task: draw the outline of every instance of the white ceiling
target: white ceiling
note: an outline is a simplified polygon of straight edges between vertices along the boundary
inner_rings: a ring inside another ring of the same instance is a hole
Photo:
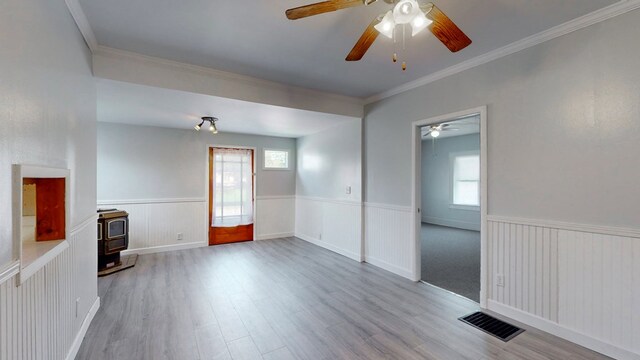
[[[348,121],[357,120],[352,117],[289,108],[179,91],[108,80],[100,79],[98,83],[98,104],[97,109],[98,121],[173,128],[192,129],[202,116],[214,116],[219,118],[217,125],[220,132],[228,132],[290,137],[299,137],[319,132]]]
[[[318,0],[291,0],[271,1],[237,0],[232,1],[206,0],[159,1],[155,0],[79,0],[100,45],[256,77],[303,87],[364,98],[431,74],[617,2],[613,0],[487,0],[479,1],[457,0],[440,0],[435,3],[458,24],[474,42],[470,47],[456,54],[451,53],[427,31],[408,41],[405,58],[408,65],[407,72],[402,72],[398,65],[391,62],[391,55],[394,50],[393,41],[380,36],[361,62],[348,63],[343,60],[363,31],[374,17],[390,8],[383,0],[369,6],[353,8],[293,21],[287,20],[284,14],[285,9],[306,4]]]

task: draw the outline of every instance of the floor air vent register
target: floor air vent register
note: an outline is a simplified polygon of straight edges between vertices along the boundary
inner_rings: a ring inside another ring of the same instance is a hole
[[[519,328],[488,315],[481,312],[476,312],[460,318],[458,319],[464,322],[485,332],[506,342],[512,339],[524,331],[524,329]]]

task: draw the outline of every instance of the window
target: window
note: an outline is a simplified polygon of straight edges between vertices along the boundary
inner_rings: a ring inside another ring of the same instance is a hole
[[[452,157],[452,205],[476,207],[480,205],[480,158],[478,153],[466,153],[464,154],[454,154]]]
[[[264,149],[264,169],[276,169],[285,170],[289,169],[289,157],[288,159],[289,152],[286,150],[276,150]]]

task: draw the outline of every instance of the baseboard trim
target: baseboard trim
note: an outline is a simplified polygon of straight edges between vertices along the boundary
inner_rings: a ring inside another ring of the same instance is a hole
[[[499,303],[494,300],[488,300],[488,310],[495,312],[499,314],[546,332],[577,344],[592,350],[614,358],[622,360],[631,359],[636,360],[640,359],[640,354],[636,354],[627,350],[575,331],[562,326],[559,324],[539,317],[509,306]]]
[[[141,255],[173,251],[189,249],[203,247],[207,247],[209,243],[203,242],[195,242],[193,243],[177,244],[158,246],[145,248],[133,249],[122,251],[121,255],[125,255],[136,254]]]
[[[75,338],[69,351],[66,356],[66,360],[74,360],[80,348],[84,338],[91,323],[96,314],[100,307],[100,299],[101,298],[97,297],[85,318],[79,331]]]
[[[361,255],[325,242],[307,235],[296,233],[294,236],[301,239],[313,244],[324,248],[359,262],[363,262],[363,259]]]
[[[370,256],[365,256],[363,261],[377,267],[413,281],[415,281],[413,271],[397,266]]]
[[[427,216],[423,216],[421,220],[423,221],[421,222],[437,225],[473,231],[480,231],[480,222],[476,223],[466,222],[462,221],[445,219],[441,218]]]
[[[269,234],[257,235],[255,239],[257,241],[275,239],[281,238],[292,237],[296,235],[292,232],[286,232],[284,233],[279,233]]]

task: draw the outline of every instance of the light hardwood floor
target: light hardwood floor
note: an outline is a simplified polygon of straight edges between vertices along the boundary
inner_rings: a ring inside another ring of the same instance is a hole
[[[226,245],[141,256],[135,268],[99,280],[101,307],[86,336],[76,359],[181,359],[510,359],[602,359],[606,357],[550,335],[530,329],[506,344],[457,320],[461,316],[478,309],[475,303],[421,283],[414,283],[367,264],[361,264],[298,239],[288,238]]]

